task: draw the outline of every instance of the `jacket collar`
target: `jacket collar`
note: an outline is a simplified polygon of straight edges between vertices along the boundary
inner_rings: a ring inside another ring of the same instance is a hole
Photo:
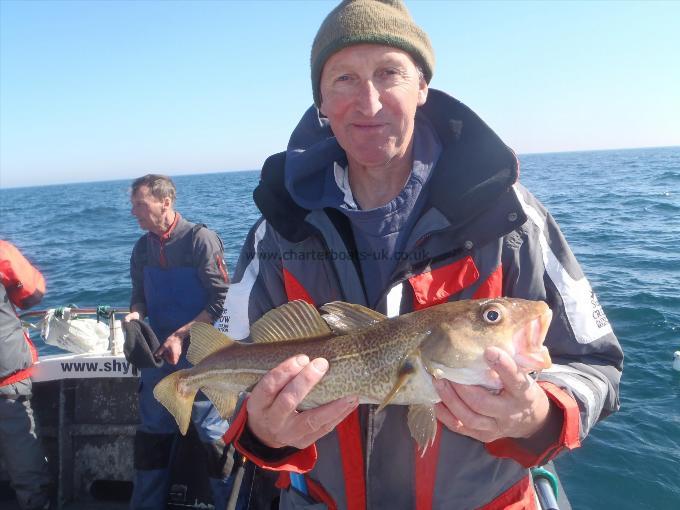
[[[175,211],[175,215],[174,219],[172,223],[164,233],[160,236],[153,232],[149,231],[149,234],[159,240],[160,242],[165,243],[176,235],[181,234],[184,229],[185,231],[186,224],[187,222],[181,216],[179,212]]]
[[[509,190],[519,177],[519,165],[514,152],[470,109],[459,101],[438,90],[430,89],[427,102],[421,108],[435,128],[442,142],[443,149],[437,165],[433,170],[428,198],[430,206],[436,208],[445,215],[452,225],[462,225],[492,206],[501,195]]]

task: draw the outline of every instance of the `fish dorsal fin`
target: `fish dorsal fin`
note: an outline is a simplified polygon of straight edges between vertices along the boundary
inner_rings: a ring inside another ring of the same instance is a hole
[[[266,313],[251,326],[251,338],[254,343],[269,343],[287,340],[304,339],[331,335],[331,330],[314,306],[302,300],[296,300],[282,305]]]
[[[348,303],[340,301],[336,301],[322,305],[321,310],[325,312],[323,318],[331,328],[335,334],[347,334],[355,330],[371,326],[388,318],[380,313],[361,305]]]
[[[223,334],[211,325],[200,322],[196,322],[191,326],[190,333],[190,341],[187,356],[188,361],[195,366],[208,356],[218,351],[235,343],[232,339]]]

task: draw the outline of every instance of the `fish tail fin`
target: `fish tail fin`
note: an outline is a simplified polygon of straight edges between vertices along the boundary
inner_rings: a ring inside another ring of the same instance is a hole
[[[154,388],[153,393],[155,398],[172,414],[176,421],[182,435],[186,435],[190,423],[193,404],[198,388],[194,389],[187,385],[182,385],[182,379],[185,377],[188,370],[180,370],[163,378]]]
[[[187,358],[192,365],[196,365],[208,356],[220,350],[235,344],[235,341],[222,333],[211,325],[200,322],[196,322],[191,326],[190,333],[190,340]]]

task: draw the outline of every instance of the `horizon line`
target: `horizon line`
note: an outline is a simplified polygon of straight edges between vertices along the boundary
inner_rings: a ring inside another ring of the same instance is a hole
[[[678,145],[648,146],[617,148],[593,149],[585,149],[557,151],[520,152],[516,153],[519,156],[530,156],[537,155],[586,153],[652,149],[663,149],[680,148],[680,144]],[[83,184],[114,182],[136,179],[135,177],[124,177],[112,179],[99,179],[80,181],[75,181],[57,182],[45,184],[36,184],[9,186],[3,186],[0,181],[0,191],[18,189]],[[245,172],[259,172],[262,168],[255,168],[253,169],[242,169],[218,170],[203,172],[174,174],[168,176],[172,178],[218,174]]]

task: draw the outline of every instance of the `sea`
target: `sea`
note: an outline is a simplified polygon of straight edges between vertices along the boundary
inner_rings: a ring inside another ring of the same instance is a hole
[[[680,509],[680,372],[672,370],[673,353],[680,350],[680,147],[521,155],[521,181],[550,209],[592,284],[627,355],[621,385],[621,410],[596,426],[580,448],[559,458],[555,465],[574,509]],[[129,261],[132,246],[141,233],[130,212],[128,180],[6,189],[0,189],[0,237],[15,243],[46,276],[48,290],[41,307],[46,308],[74,304],[82,307],[98,305],[127,306],[130,292]],[[246,233],[259,216],[251,197],[259,176],[258,170],[173,177],[178,189],[177,209],[189,220],[204,223],[218,232],[224,242],[228,267],[234,268]],[[40,344],[41,354],[51,353],[53,348]]]

